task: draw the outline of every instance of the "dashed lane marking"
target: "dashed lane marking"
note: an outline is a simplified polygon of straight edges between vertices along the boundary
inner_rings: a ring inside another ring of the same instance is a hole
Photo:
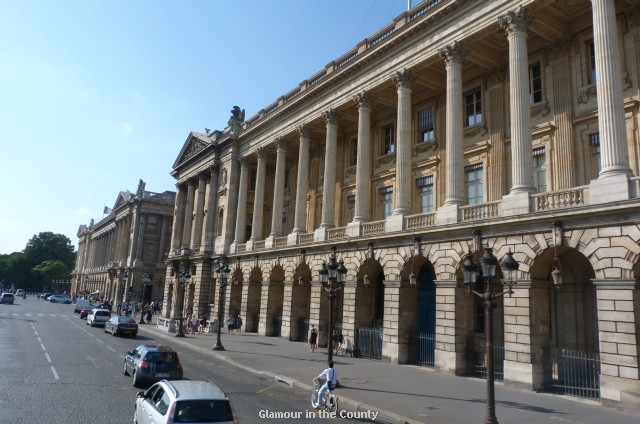
[[[55,379],[59,379],[59,376],[54,366],[51,366],[51,369]]]
[[[45,351],[45,356],[48,362],[50,363],[52,362],[50,357],[48,353],[46,352]]]
[[[46,349],[44,345],[45,344],[40,343],[41,347],[43,351],[46,351]]]

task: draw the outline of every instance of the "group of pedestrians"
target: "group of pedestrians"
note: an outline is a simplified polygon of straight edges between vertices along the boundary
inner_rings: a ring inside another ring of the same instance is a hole
[[[342,355],[344,352],[344,337],[340,330],[334,329],[332,333],[332,338],[334,353],[336,355]],[[313,324],[309,336],[310,352],[314,352],[317,348],[318,331]]]
[[[189,314],[186,321],[186,332],[189,334],[202,334],[206,331],[208,323],[206,315],[201,315],[200,318],[195,317],[191,314]]]
[[[236,316],[238,317],[230,316],[227,319],[227,329],[229,334],[233,334],[233,329],[237,333],[241,333],[243,323],[242,319],[240,315]]]
[[[140,323],[151,323],[154,312],[155,314],[159,309],[159,302],[153,301],[150,303],[143,304],[142,302],[126,301],[120,308],[119,313],[122,315],[131,316],[135,319],[140,312],[141,316]]]

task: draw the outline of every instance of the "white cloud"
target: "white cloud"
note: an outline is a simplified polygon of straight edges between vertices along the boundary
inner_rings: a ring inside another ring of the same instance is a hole
[[[88,215],[89,213],[89,208],[87,207],[80,207],[76,212],[77,215]]]
[[[133,133],[134,132],[134,128],[128,123],[124,123],[122,127],[122,131],[124,135],[129,135]]]

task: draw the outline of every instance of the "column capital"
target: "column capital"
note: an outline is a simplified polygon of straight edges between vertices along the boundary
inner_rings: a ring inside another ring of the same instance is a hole
[[[526,9],[521,5],[517,10],[508,12],[504,15],[499,17],[498,21],[501,26],[506,32],[509,35],[515,32],[524,32],[530,22],[532,22],[533,18],[529,16]]]
[[[415,81],[416,77],[410,70],[404,69],[397,71],[392,74],[391,79],[396,85],[397,89],[404,88],[410,88],[414,81]]]
[[[444,47],[439,50],[439,54],[441,58],[445,63],[446,66],[449,66],[453,64],[461,64],[462,58],[466,52],[460,42],[454,41],[453,43]]]
[[[286,149],[287,143],[288,145],[288,140],[285,138],[281,136],[274,138],[274,143],[277,149],[278,150],[282,150]]]
[[[353,100],[357,103],[358,109],[363,108],[370,108],[372,104],[375,100],[375,98],[371,93],[370,91],[363,91],[353,96]]]
[[[341,115],[336,111],[333,109],[328,109],[328,110],[322,113],[322,117],[326,120],[327,125],[337,125]]]
[[[302,138],[310,138],[311,134],[311,130],[308,124],[300,124],[296,129],[301,139]]]
[[[209,168],[212,174],[212,175],[218,173],[219,173],[221,165],[219,162],[215,162]]]
[[[247,156],[242,155],[244,156],[240,156],[237,160],[237,163],[241,168],[245,166],[249,163]]]
[[[259,161],[262,160],[266,160],[267,156],[267,152],[265,148],[263,147],[258,147],[255,152]]]

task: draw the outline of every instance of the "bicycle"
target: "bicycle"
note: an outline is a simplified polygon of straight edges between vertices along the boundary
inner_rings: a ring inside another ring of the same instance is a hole
[[[338,410],[338,398],[333,392],[334,388],[330,386],[328,390],[325,392],[324,397],[325,397],[322,408],[323,408],[330,412],[337,414]],[[313,379],[315,389],[313,390],[311,400],[311,404],[313,408],[318,408],[318,394],[320,389],[324,384],[325,381],[317,378]]]

